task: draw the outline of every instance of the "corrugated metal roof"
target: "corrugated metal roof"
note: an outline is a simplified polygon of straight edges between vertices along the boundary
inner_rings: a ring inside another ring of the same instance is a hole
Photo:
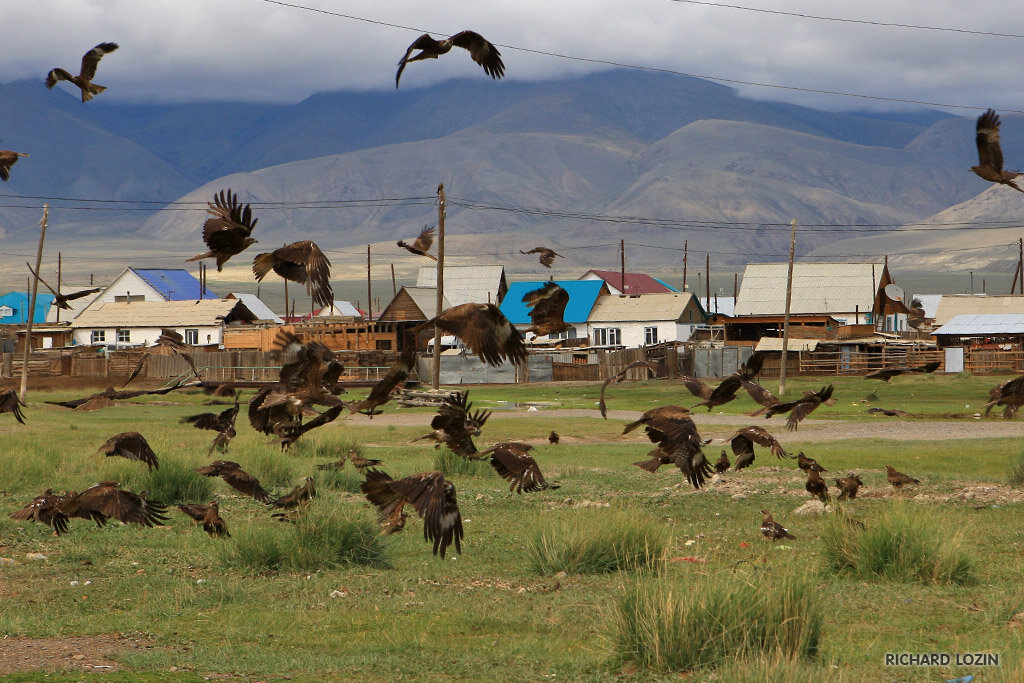
[[[211,326],[220,324],[237,306],[239,310],[235,315],[241,315],[244,319],[255,320],[254,316],[240,299],[208,299],[200,301],[175,301],[109,302],[82,312],[71,324],[71,328],[148,327]]]
[[[1024,335],[1024,314],[963,314],[955,316],[944,325],[933,331],[931,335],[969,335],[986,336],[1009,335]]]
[[[790,338],[788,341],[787,351],[814,351],[821,340],[816,339]],[[782,351],[783,341],[782,337],[762,337],[757,343],[755,347],[755,351]]]
[[[815,313],[824,314],[856,311],[871,312],[885,265],[881,263],[794,263],[791,313]],[[747,264],[735,306],[735,315],[784,314],[785,308],[788,263],[774,263],[770,264]]]
[[[334,307],[325,307],[318,310],[315,314],[317,316],[331,316],[360,317],[363,315],[350,301],[334,300]]]
[[[131,270],[152,287],[162,296],[169,301],[195,300],[199,298],[200,286],[199,280],[186,270],[182,269],[143,269],[131,268]],[[208,289],[204,292],[203,299],[220,299]]]
[[[602,289],[606,287],[604,280],[569,280],[565,281],[554,281],[569,293],[569,301],[563,315],[564,321],[568,323],[583,323],[587,321]],[[508,291],[500,307],[503,314],[514,324],[530,324],[529,309],[521,300],[526,293],[541,288],[548,281],[522,281],[510,283]]]
[[[1024,296],[1016,295],[999,295],[995,296],[975,295],[943,295],[936,312],[935,319],[937,325],[944,325],[957,316],[976,314],[1024,314]]]
[[[618,271],[597,270],[593,269],[582,275],[581,280],[591,273],[606,282],[611,287],[627,294],[667,293],[677,291],[672,287],[657,279],[642,273],[625,273],[626,290],[622,286],[622,273]]]
[[[588,319],[591,322],[669,321],[678,320],[693,297],[692,292],[684,293],[666,293],[635,295],[611,295],[598,299],[593,308]],[[697,323],[704,320],[691,321]]]
[[[446,266],[444,270],[444,298],[453,306],[471,302],[480,303],[497,303],[499,291],[504,275],[504,267],[500,265],[478,266]],[[436,288],[436,266],[421,266],[418,274],[416,287]],[[433,311],[433,306],[428,310]]]
[[[926,318],[935,318],[937,313],[938,307],[943,297],[941,294],[917,294],[912,296],[910,300],[916,299],[920,301],[924,309],[924,314]]]
[[[710,302],[711,309],[708,313],[722,315],[730,317],[734,315],[735,307],[735,297],[712,296]],[[707,299],[699,299],[702,304],[707,304]]]
[[[29,309],[30,295],[24,292],[9,292],[0,297],[0,306],[5,306],[13,309],[12,315],[0,318],[0,323],[6,324],[23,323],[27,321],[26,311]],[[46,321],[47,313],[55,298],[51,293],[37,292],[35,309],[32,316],[33,323],[42,323]]]
[[[252,294],[244,293],[232,293],[228,295],[243,302],[248,310],[254,314],[257,320],[269,320],[279,324],[283,323],[283,319],[278,316],[263,302],[259,298]]]
[[[435,315],[436,309],[436,287],[405,286],[404,289],[419,309],[423,312],[427,319],[431,318]],[[442,309],[450,308],[452,305],[449,301],[447,295],[442,297]]]

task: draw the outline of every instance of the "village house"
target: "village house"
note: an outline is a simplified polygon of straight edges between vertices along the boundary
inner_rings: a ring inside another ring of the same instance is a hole
[[[934,313],[934,324],[938,327],[944,326],[951,322],[955,317],[963,315],[1024,315],[1024,296],[1014,295],[947,294],[941,296]]]
[[[509,288],[503,265],[460,266],[446,265],[444,269],[443,295],[451,307],[471,302],[501,304]],[[437,281],[437,266],[422,266],[418,273],[416,287],[435,289]],[[432,304],[428,311],[433,318],[434,308]]]
[[[0,325],[15,324],[25,324],[28,318],[27,313],[30,303],[30,294],[25,292],[8,292],[0,297]],[[46,316],[54,301],[55,297],[48,292],[44,294],[41,290],[37,294],[34,312],[32,319],[33,323],[42,323],[46,321]]]
[[[114,279],[84,310],[88,311],[112,302],[173,301],[195,301],[201,299],[215,300],[220,298],[207,289],[203,289],[200,281],[185,269],[145,269],[128,267]]]
[[[610,295],[597,300],[587,320],[588,333],[594,345],[631,347],[648,346],[664,343],[687,341],[698,326],[705,323],[707,315],[699,300],[690,292],[664,293],[636,295]]]
[[[73,344],[111,347],[148,346],[155,343],[164,327],[182,334],[185,344],[218,347],[222,344],[225,326],[235,323],[251,323],[257,318],[239,299],[206,299],[187,301],[112,301],[86,310],[70,323]]]
[[[283,319],[275,314],[264,302],[255,295],[247,293],[230,292],[224,299],[236,299],[241,301],[253,314],[258,322],[278,324],[283,324]]]
[[[628,294],[642,294],[669,293],[678,291],[663,281],[643,273],[625,273],[625,280],[621,271],[596,270],[592,269],[583,274],[579,280],[602,280],[608,287],[609,293],[613,295]]]

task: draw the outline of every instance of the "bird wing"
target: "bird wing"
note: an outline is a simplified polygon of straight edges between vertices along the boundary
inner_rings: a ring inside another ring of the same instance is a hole
[[[246,237],[250,236],[257,223],[258,219],[252,217],[251,206],[247,203],[243,204],[239,202],[237,194],[229,189],[215,194],[213,203],[208,203],[207,213],[214,217],[204,222],[203,237],[204,241],[212,249],[223,248],[225,240],[233,244],[239,237]]]
[[[760,405],[767,407],[775,406],[779,403],[779,399],[767,389],[758,383],[745,379],[740,383],[751,398]]]
[[[800,401],[791,411],[787,420],[787,430],[792,431],[798,429],[798,423],[806,417],[820,405],[821,401],[815,399],[811,400]]]
[[[83,56],[81,66],[80,77],[90,82],[96,73],[99,62],[104,55],[114,51],[119,47],[116,43],[106,42],[96,46],[89,51]]]
[[[475,32],[467,30],[454,35],[450,39],[453,45],[464,48],[469,51],[472,58],[477,64],[481,65],[488,75],[496,79],[503,77],[505,68],[500,56],[500,52],[491,43]]]
[[[415,363],[416,353],[415,347],[408,347],[389,369],[383,378],[374,384],[368,397],[359,403],[361,410],[370,410],[388,402],[392,393],[399,384],[406,381]]]
[[[683,374],[680,378],[685,388],[692,394],[697,397],[707,400],[711,397],[713,390],[711,387],[695,377]]]
[[[425,253],[429,251],[433,243],[435,227],[431,226],[425,226],[417,238],[414,242],[413,247],[418,250]]]
[[[425,53],[432,54],[436,56],[439,52],[439,47],[440,43],[427,34],[423,34],[412,43],[407,49],[404,55],[398,64],[398,68],[395,81],[397,90],[401,75],[414,50],[421,50]]]
[[[282,277],[305,285],[307,293],[312,297],[315,304],[322,307],[331,306],[335,300],[330,282],[330,262],[319,247],[314,242],[306,240],[293,243],[272,252],[274,263],[271,267]],[[262,269],[262,276],[257,271],[257,263],[254,262],[253,269],[260,281],[267,271]]]
[[[646,361],[633,361],[618,372],[611,376],[603,382],[600,394],[599,405],[600,412],[603,418],[607,419],[607,412],[605,400],[605,392],[609,384],[614,381],[621,382],[626,376],[630,370],[641,366],[645,367],[653,374],[657,373],[656,368]]]
[[[72,516],[76,513],[86,513],[93,512],[126,523],[133,523],[149,526],[160,524],[168,519],[162,514],[167,511],[163,505],[149,501],[134,493],[120,489],[118,485],[110,482],[104,482],[91,487],[60,504],[61,512]]]
[[[989,109],[976,120],[976,142],[979,158],[979,166],[988,167],[1001,172],[1003,164],[1003,157],[1000,144],[1000,120],[995,111]]]
[[[741,430],[730,439],[731,450],[736,458],[737,469],[741,469],[740,462],[744,462],[744,466],[748,465],[753,461],[754,457],[753,443],[749,436]]]
[[[461,553],[461,541],[463,534],[461,515],[458,508],[454,486],[445,480],[441,472],[430,472],[413,475],[390,483],[390,487],[412,505],[424,520],[424,539],[433,542],[433,552],[444,558],[447,547],[454,543],[457,552]]]
[[[74,82],[74,76],[64,69],[59,67],[51,70],[48,74],[45,83],[47,88],[52,88],[60,81]]]
[[[535,459],[527,454],[529,447],[524,444],[508,443],[502,443],[490,448],[491,463],[497,474],[510,483],[510,489],[517,493],[532,492],[545,489],[548,485],[543,476]]]
[[[564,312],[570,298],[569,294],[564,288],[553,282],[548,282],[542,287],[524,294],[522,301],[530,308],[529,315],[534,326],[542,326],[549,329],[564,326]]]
[[[480,357],[482,361],[494,366],[500,365],[504,356],[514,364],[526,358],[527,352],[521,335],[494,304],[486,304],[466,303],[447,309],[434,319],[417,327],[425,327],[435,324],[444,331],[454,335],[461,339],[472,352]]]
[[[13,414],[15,418],[19,423],[24,424],[24,416],[21,407],[26,405],[20,399],[17,393],[12,389],[6,391],[0,392],[0,413],[9,412]]]
[[[776,438],[761,427],[753,425],[744,428],[739,431],[753,442],[763,447],[770,449],[773,455],[779,458],[788,457],[788,455]]]
[[[222,425],[219,416],[213,413],[207,412],[183,417],[178,422],[185,423],[191,424],[195,429],[221,431]]]
[[[118,434],[110,438],[98,449],[97,453],[102,452],[108,456],[118,456],[131,460],[144,462],[151,470],[159,468],[157,457],[145,438],[138,432],[131,431]]]
[[[241,469],[237,468],[223,470],[218,473],[221,478],[230,486],[241,493],[251,497],[260,502],[266,503],[270,502],[270,496],[260,484],[257,478]]]
[[[62,295],[63,300],[72,300],[76,299],[98,292],[102,291],[102,288],[89,288],[91,289],[82,290]]]
[[[39,276],[37,272],[33,269],[31,265],[26,262],[26,265],[33,276],[49,290],[55,297],[59,297],[59,293],[55,290],[44,280]],[[90,291],[100,291],[99,289]]]

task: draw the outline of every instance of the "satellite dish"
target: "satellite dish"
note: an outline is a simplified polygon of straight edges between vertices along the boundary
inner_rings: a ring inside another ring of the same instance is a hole
[[[888,284],[884,289],[885,295],[891,300],[899,302],[903,302],[905,298],[905,292],[901,287],[895,284]]]

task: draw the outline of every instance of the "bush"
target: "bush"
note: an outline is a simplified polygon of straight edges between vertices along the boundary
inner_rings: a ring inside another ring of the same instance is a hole
[[[487,460],[473,460],[460,456],[443,446],[435,456],[433,465],[434,469],[441,472],[445,477],[450,478],[454,476],[485,476],[493,470]]]
[[[562,571],[571,574],[593,574],[627,570],[658,569],[663,561],[667,544],[662,534],[651,527],[650,522],[631,513],[603,511],[596,515],[591,511],[579,510],[550,527],[537,531],[528,542],[527,550],[533,569],[541,574],[552,574]]]
[[[1011,487],[1018,488],[1024,486],[1024,453],[1020,453],[1011,463],[1008,472],[1008,482]]]
[[[688,581],[662,579],[639,581],[619,599],[611,619],[614,647],[618,656],[643,667],[661,670],[684,671],[706,666],[717,667],[739,658],[751,660],[767,657],[788,660],[814,656],[818,650],[825,615],[811,582],[797,575],[773,576],[771,580],[754,583],[734,574],[699,575]]]
[[[928,512],[897,504],[889,509],[863,529],[852,526],[840,516],[833,516],[826,520],[822,530],[823,555],[828,571],[849,573],[863,578],[942,583],[965,583],[973,580],[975,568],[972,560],[962,546],[962,531],[951,528],[947,521]]]

